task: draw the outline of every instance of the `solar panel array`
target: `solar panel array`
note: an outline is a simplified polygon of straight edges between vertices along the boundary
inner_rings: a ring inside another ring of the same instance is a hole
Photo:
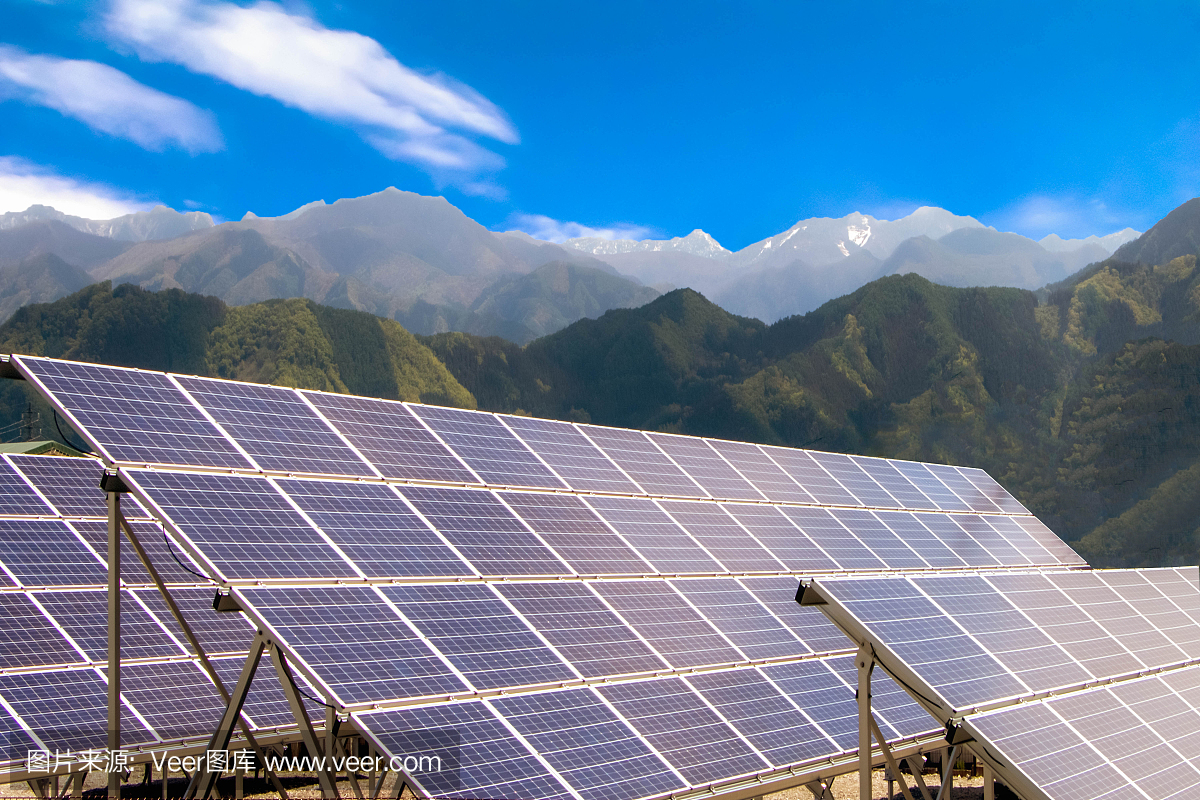
[[[780,774],[853,752],[857,748],[853,669],[845,638],[817,609],[796,606],[797,575],[1076,567],[1084,562],[982,471],[659,434],[16,356],[12,360],[132,488],[203,571],[232,588],[250,618],[269,629],[313,686],[389,754],[428,751],[455,730],[461,761],[453,787],[425,774],[414,782],[430,796],[624,798],[659,796]],[[897,688],[880,679],[881,725],[898,741],[933,735],[933,721]]]
[[[107,718],[107,511],[105,494],[97,487],[104,466],[94,458],[5,455],[0,456],[0,691],[0,771],[22,768],[31,749],[78,752],[105,746]],[[162,747],[166,743],[206,742],[225,706],[130,544],[122,541],[122,650],[123,742],[130,747]],[[165,539],[160,525],[129,495],[122,509],[203,647],[227,683],[235,682],[254,632],[243,615],[212,612],[213,585],[187,555]],[[295,727],[281,690],[267,682],[257,688],[245,715],[260,732]]]
[[[1004,780],[1015,787],[1034,787],[1050,800],[1094,798],[1185,798],[1200,792],[1200,569],[1193,567],[1168,569],[1022,572],[820,579],[815,586],[831,616],[855,641],[872,643],[879,661],[919,696],[938,719],[962,724],[1005,771]]]

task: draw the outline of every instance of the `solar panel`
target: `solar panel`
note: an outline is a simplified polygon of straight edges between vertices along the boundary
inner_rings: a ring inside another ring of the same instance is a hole
[[[401,577],[415,575],[463,576],[476,574],[446,542],[410,509],[389,486],[341,481],[292,480],[281,479],[277,483],[323,532],[369,577]]]
[[[315,588],[296,587],[240,590],[243,596],[289,648],[313,669],[319,670],[328,687],[342,704],[377,701],[399,697],[422,697],[463,691],[466,687],[428,646],[398,617],[380,595],[368,587],[339,586]]]
[[[107,590],[46,591],[36,593],[37,601],[93,661],[105,661],[107,657]],[[184,653],[183,649],[152,616],[147,613],[128,592],[123,592],[121,600],[121,658],[129,659],[178,656]]]
[[[748,505],[729,503],[722,507],[733,517],[789,571],[807,573],[837,570],[838,566],[828,555],[784,516],[777,507],[764,505]]]
[[[212,607],[214,592],[213,588],[190,588],[172,587],[170,591],[173,599],[202,647],[208,655],[224,653],[245,652],[251,644],[254,629],[241,613],[217,612]],[[173,632],[177,631],[176,623],[170,610],[157,590],[143,589],[132,592],[159,622]],[[176,633],[176,637],[187,652],[192,653],[191,645],[181,631]]]
[[[1000,507],[995,504],[960,472],[953,466],[937,464],[924,464],[927,469],[969,506],[972,511],[989,513],[1000,511]]]
[[[694,497],[707,497],[706,493],[641,432],[588,425],[579,425],[580,430],[592,441],[646,492],[655,495]]]
[[[902,474],[893,467],[887,460],[860,456],[851,456],[851,460],[904,508],[915,509],[937,510],[937,505],[928,498]]]
[[[810,494],[818,503],[826,505],[858,506],[862,504],[819,464],[813,458],[809,452],[778,447],[760,445],[760,449],[776,464]]]
[[[480,480],[400,402],[308,391],[302,393],[345,437],[362,454],[386,477],[456,483],[476,483]]]
[[[795,577],[787,576],[772,577],[752,577],[739,579],[739,583],[749,591],[786,627],[813,651],[817,653],[843,651],[851,646],[845,635],[816,607],[798,605],[795,600],[799,582]]]
[[[827,554],[843,569],[884,569],[887,565],[879,556],[874,553],[856,536],[826,509],[795,507],[780,507],[781,511],[814,542],[819,542],[822,550]]]
[[[872,511],[852,509],[836,509],[829,512],[846,528],[853,531],[856,537],[891,569],[926,569],[930,565],[882,523]]]
[[[602,452],[577,429],[569,423],[523,417],[503,415],[502,419],[509,428],[575,490],[623,493],[641,493],[640,489]]]
[[[973,515],[952,515],[952,519],[989,553],[992,563],[1015,566],[1024,566],[1033,563],[1030,559],[1025,556],[990,525],[987,518]]]
[[[733,578],[708,578],[704,579],[676,579],[669,583],[750,660],[804,655],[812,651],[790,631]]]
[[[19,516],[48,516],[55,513],[42,498],[37,495],[29,485],[7,460],[0,459],[0,514]]]
[[[972,567],[999,565],[999,561],[961,526],[956,520],[963,517],[941,514],[922,514],[919,518],[922,525],[929,529],[936,537],[958,557]]]
[[[375,474],[293,390],[276,387],[180,376],[179,382],[263,469],[290,472],[314,472],[360,476],[371,476]]]
[[[407,486],[400,491],[426,519],[483,575],[570,575],[570,569],[532,533],[519,520],[494,494],[486,490]]]
[[[961,511],[968,512],[974,509],[956,495],[935,475],[922,463],[894,460],[887,461],[933,503],[933,507],[945,511]]]
[[[724,571],[737,572],[779,572],[785,569],[784,565],[769,552],[718,504],[692,501],[661,501],[661,507],[709,553],[723,565]]]
[[[587,497],[586,502],[644,558],[657,571],[663,573],[713,573],[726,571],[721,565],[651,500],[642,498],[597,497]]]
[[[939,727],[934,719],[922,708],[882,670],[875,670],[871,679],[871,706],[886,737],[899,739],[912,738],[937,731]],[[830,659],[825,662],[848,686],[857,691],[857,667],[850,659]]]
[[[939,568],[966,567],[967,563],[936,536],[923,524],[923,520],[933,516],[928,514],[916,515],[908,512],[890,511],[878,511],[874,514],[884,525],[921,557],[930,567]]]
[[[421,757],[440,759],[443,769],[416,770],[405,776],[420,787],[427,796],[465,799],[518,797],[533,800],[565,800],[574,796],[486,705],[480,702],[462,702],[355,715],[356,723],[382,745],[384,751],[392,758],[414,757],[419,767]]]
[[[193,543],[202,549],[222,575],[229,579],[359,577],[350,564],[301,516],[268,480],[252,477],[158,472],[138,470],[127,473],[127,477],[152,494],[157,505]]]
[[[413,406],[412,410],[477,474],[487,483],[497,485],[509,485],[554,488],[566,488],[564,484],[510,431],[493,414],[429,406]]]
[[[0,762],[11,761],[18,762],[26,758],[31,750],[40,749],[40,745],[36,743],[14,717],[7,713],[5,709],[0,708]]]
[[[692,786],[758,773],[771,765],[727,724],[679,677],[599,686],[598,691]]]
[[[107,503],[105,493],[99,489],[99,480],[104,466],[97,459],[41,456],[8,455],[7,459],[47,498],[57,512],[64,516],[107,517]],[[127,519],[148,518],[149,514],[133,496],[125,495],[122,499],[122,512]],[[44,504],[36,504],[32,510],[33,515],[45,515]],[[4,507],[16,507],[6,503]]]
[[[31,586],[101,585],[107,582],[106,570],[93,552],[89,550],[69,526],[62,522],[52,521],[0,519],[0,562],[10,582]]]
[[[0,674],[0,695],[51,751],[59,750],[76,752],[105,747],[107,740],[107,684],[94,669],[73,669],[47,672],[25,672]],[[153,741],[153,737],[124,703],[121,708],[121,741],[123,746]]]
[[[197,583],[205,580],[202,576],[201,567],[176,545],[165,540],[163,531],[153,523],[133,521],[130,524],[159,575],[165,583]],[[153,581],[127,537],[122,532],[120,556],[122,579],[126,584],[152,585]],[[102,570],[107,571],[108,522],[84,521],[72,521],[71,525],[99,556]]]
[[[578,497],[561,494],[548,495],[525,492],[500,492],[500,498],[566,562],[579,574],[643,574],[653,571],[646,561],[635,552]]]
[[[708,444],[728,462],[767,499],[778,502],[815,503],[815,498],[789,476],[756,445],[722,440],[706,440]]]
[[[684,782],[667,768],[646,743],[636,736],[591,689],[582,689],[517,695],[490,701],[504,717],[565,780],[586,800],[600,800],[604,798],[636,798],[669,793],[685,787]]]
[[[1012,514],[1030,514],[1028,510],[986,472],[979,468],[955,467],[974,487],[1004,512]]]
[[[256,729],[296,728],[296,722],[287,699],[276,677],[276,671],[269,652],[263,652],[254,679],[247,693],[243,707],[243,714]],[[246,659],[244,654],[234,658],[215,658],[210,661],[227,690],[231,691],[237,684]],[[293,678],[301,692],[301,701],[310,720],[317,724],[325,720],[325,707],[312,700],[319,694],[304,678],[293,670]]]
[[[78,652],[65,638],[58,629],[24,593],[6,592],[0,594],[0,668],[14,668],[56,664],[79,663],[83,660]]]
[[[701,438],[655,433],[647,433],[648,437],[712,497],[729,499],[760,500],[767,499]]]
[[[858,750],[858,710],[854,695],[839,679],[835,673],[822,660],[813,660],[771,665],[760,668],[763,675],[798,707],[831,739],[842,752]]]
[[[855,496],[861,505],[876,508],[898,508],[902,506],[849,456],[843,454],[814,451],[809,455],[843,486]]]
[[[121,664],[121,693],[159,737],[165,741],[208,739],[217,727],[226,706],[210,679],[193,661],[144,664]],[[107,675],[107,669],[101,669],[102,674]]]
[[[495,587],[538,632],[542,634],[581,674],[588,678],[659,671],[668,666],[591,591],[582,583],[501,583]]]
[[[428,584],[382,587],[383,592],[433,645],[477,690],[566,681],[579,678],[488,586],[479,584]]]
[[[21,356],[13,359],[34,382],[47,390],[76,422],[71,424],[113,460],[128,463],[149,463],[249,469],[250,464],[169,378],[161,373]]]
[[[594,590],[645,640],[675,668],[744,661],[743,657],[680,595],[664,582],[634,581],[603,581],[593,585]]]

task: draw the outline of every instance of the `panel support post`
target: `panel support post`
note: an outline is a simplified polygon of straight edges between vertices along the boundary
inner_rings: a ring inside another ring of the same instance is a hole
[[[936,800],[949,800],[952,796],[953,768],[954,763],[958,756],[961,746],[955,746],[943,751],[943,773],[941,786]]]
[[[270,652],[278,677],[295,719],[300,728],[302,739],[309,753],[315,758],[319,758],[322,751],[293,677],[285,655],[276,642],[270,642]],[[324,769],[316,770],[323,798],[339,798],[336,781],[330,769],[333,753],[329,752],[323,763]]]
[[[871,724],[872,720],[871,701],[871,675],[874,665],[873,652],[868,644],[862,644],[856,656],[856,665],[858,673],[858,688],[857,693],[859,732],[859,800],[872,800],[871,740],[872,736]]]
[[[995,789],[994,774],[992,768],[987,762],[983,762],[983,778],[984,800],[995,800]]]
[[[120,583],[120,545],[121,541],[120,516],[120,494],[116,491],[107,491],[108,517],[108,541],[107,545],[108,577],[108,637],[107,668],[108,684],[107,744],[110,758],[114,758],[121,745],[120,727],[121,719],[121,699],[120,680],[121,670],[120,647],[120,616],[121,606]],[[120,797],[121,771],[109,768],[107,789],[108,797],[114,800]]]

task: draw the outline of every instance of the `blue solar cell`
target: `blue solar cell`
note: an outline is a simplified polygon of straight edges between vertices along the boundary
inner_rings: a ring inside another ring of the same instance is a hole
[[[107,747],[107,685],[94,669],[73,669],[48,672],[9,673],[0,675],[0,695],[27,724],[52,753],[57,749],[72,752]],[[121,708],[121,741],[123,746],[155,741],[152,735],[123,704]]]
[[[817,503],[826,505],[857,506],[862,504],[823,468],[815,461],[809,452],[795,449],[760,445],[760,449],[813,497]]]
[[[130,524],[160,577],[166,583],[198,583],[205,579],[187,570],[192,570],[203,575],[202,568],[176,545],[165,540],[163,531],[158,525],[142,521],[131,521]],[[128,585],[153,585],[153,580],[123,531],[122,531],[120,557],[122,580]],[[86,521],[73,521],[69,523],[100,557],[103,570],[107,571],[108,522]]]
[[[1023,505],[986,472],[980,469],[960,466],[956,469],[979,491],[1006,513],[1015,514],[1027,514],[1031,513]]]
[[[621,498],[596,496],[587,498],[586,502],[594,509],[657,571],[663,573],[711,573],[726,572],[725,568],[717,562],[652,500],[640,498]]]
[[[48,520],[0,520],[0,564],[19,581],[26,586],[103,585],[107,584],[107,572],[105,567],[65,523]]]
[[[265,470],[372,476],[374,472],[292,389],[201,378],[179,377],[179,382],[250,455]]]
[[[383,587],[382,591],[449,661],[455,665],[478,690],[567,681],[579,678],[488,586],[480,584],[427,584]]]
[[[461,483],[478,483],[479,479],[400,402],[308,391],[301,391],[304,395],[385,477]]]
[[[47,617],[22,593],[6,592],[0,594],[0,668],[11,668],[73,663],[80,663],[84,660]]]
[[[331,540],[369,577],[402,577],[416,575],[428,576],[439,575],[450,576],[475,574],[465,562],[423,521],[416,515],[392,489],[385,485],[339,481],[283,480],[277,483]]]
[[[972,567],[995,566],[1001,563],[969,534],[955,521],[956,517],[945,514],[922,514],[920,518],[921,523],[927,528],[952,552]]]
[[[671,677],[646,681],[628,682],[597,687],[600,693],[691,785],[702,785],[760,772],[770,766],[681,679]]]
[[[656,444],[686,473],[713,497],[728,499],[759,500],[767,499],[701,438],[655,433],[646,433],[648,437]]]
[[[664,795],[686,787],[642,740],[636,737],[589,688],[520,695],[489,701],[566,780],[586,800],[629,800],[654,795]]]
[[[887,460],[860,456],[850,456],[851,460],[874,480],[905,508],[913,509],[938,510],[938,506],[929,499]]]
[[[580,425],[579,429],[614,461],[649,494],[656,495],[694,497],[707,497],[706,493],[640,431],[585,425]]]
[[[852,531],[842,524],[827,509],[795,507],[783,507],[779,509],[843,569],[849,570],[862,569],[883,569],[887,566],[880,557],[870,551],[867,547]]]
[[[599,574],[644,574],[655,570],[636,553],[586,505],[578,497],[562,494],[538,494],[527,492],[500,492],[500,497],[522,519],[564,560],[577,572],[584,575]]]
[[[41,749],[12,715],[0,707],[0,763],[7,762],[25,762],[28,757],[29,751]]]
[[[94,662],[107,660],[107,590],[48,591],[36,593],[36,599]],[[184,653],[181,645],[170,637],[157,620],[146,612],[128,591],[123,591],[121,599],[121,658],[127,659],[178,656]]]
[[[787,474],[756,445],[738,442],[721,440],[707,440],[708,444],[721,455],[768,500],[778,502],[815,503],[816,499]]]
[[[577,669],[587,678],[660,671],[668,665],[659,657],[594,594],[580,583],[542,583],[503,583],[495,586],[531,624]]]
[[[1013,518],[1023,528],[1045,549],[1062,564],[1070,566],[1086,566],[1086,561],[1039,520],[1035,517],[1029,516]]]
[[[896,460],[890,460],[889,463],[902,474],[928,498],[934,503],[934,508],[946,511],[969,511],[974,510],[953,492],[922,463]]]
[[[50,516],[56,512],[42,498],[37,495],[29,485],[7,460],[0,458],[0,514],[19,516]],[[85,460],[94,467],[93,477],[97,480],[101,469],[96,461],[89,459]]]
[[[294,730],[296,722],[277,676],[276,671],[269,653],[264,651],[243,705],[243,713],[257,729],[281,727],[290,727]],[[246,660],[246,654],[237,657],[212,659],[211,661],[228,692],[236,687]],[[301,692],[301,701],[304,705],[309,719],[316,723],[325,721],[325,707],[308,698],[317,697],[321,694],[293,669],[292,674]]]
[[[957,555],[921,523],[933,515],[926,514],[916,515],[909,512],[879,510],[874,515],[889,528],[893,533],[913,550],[931,567],[967,567],[966,562]]]
[[[67,516],[107,517],[107,496],[98,486],[103,467],[100,461],[90,458],[74,458],[42,456],[10,455],[6,456],[16,467],[49,501],[60,514]],[[150,515],[132,495],[122,495],[122,513],[127,519],[146,518]],[[36,515],[45,514],[43,510],[30,512]],[[39,502],[38,507],[44,509],[44,504]]]
[[[1024,556],[1031,563],[1039,565],[1056,565],[1060,563],[1059,559],[1053,555],[1013,518],[991,515],[986,518],[990,526],[1010,545]]]
[[[412,406],[411,410],[436,432],[441,439],[488,484],[553,488],[566,488],[564,483],[559,479],[509,430],[493,414],[432,406]]]
[[[798,638],[816,653],[842,651],[854,648],[852,643],[816,606],[801,606],[794,601],[800,583],[796,577],[766,577],[744,578],[738,580],[753,595]]]
[[[719,633],[676,592],[665,581],[604,581],[595,583],[592,588],[615,609],[620,616],[631,626],[674,667],[680,668],[722,663],[734,663],[746,660]]]
[[[858,749],[858,708],[854,692],[844,684],[824,661],[803,661],[761,667],[761,673],[798,706],[843,751],[853,751]]]
[[[420,513],[483,575],[570,575],[570,569],[557,557],[491,492],[484,490],[406,486],[400,490]]]
[[[251,466],[229,441],[164,374],[145,371],[21,356],[16,359],[62,406],[113,460],[134,463],[178,464],[245,469]]]
[[[826,757],[843,749],[818,729],[798,708],[756,669],[737,669],[695,674],[687,677],[686,681],[720,712],[722,716],[776,767],[782,767]]]
[[[830,513],[847,528],[891,569],[927,569],[930,565],[908,546],[881,522],[871,511],[854,509],[833,509]]]
[[[503,415],[504,422],[561,477],[575,490],[623,493],[641,493],[640,489],[598,448],[570,423]]]
[[[806,535],[795,526],[777,507],[764,505],[747,505],[730,503],[724,505],[724,509],[730,514],[790,571],[806,573],[838,570],[838,565]]]
[[[215,591],[211,588],[188,588],[172,587],[169,592],[207,655],[222,653],[243,652],[248,649],[255,630],[241,613],[217,612],[211,607]],[[150,611],[159,622],[173,632],[188,653],[193,650],[185,635],[179,630],[172,614],[157,589],[141,589],[133,592]]]
[[[216,728],[227,706],[209,678],[194,661],[144,664],[121,663],[121,693],[124,698],[163,740],[208,740]],[[107,668],[100,671],[107,676]]]
[[[531,800],[566,800],[573,796],[483,702],[466,702],[399,709],[385,712],[355,715],[355,721],[382,745],[389,758],[415,758],[419,768],[421,757],[439,759],[441,770],[430,767],[405,776],[419,786],[427,797],[472,799],[483,798],[527,798]]]
[[[875,668],[871,677],[871,705],[883,732],[891,740],[909,738],[938,731],[943,726],[920,706],[881,669]],[[856,666],[853,659],[830,659],[825,663],[836,672],[848,686],[856,688],[858,677]]]
[[[981,546],[987,550],[991,557],[993,563],[1004,565],[1028,565],[1033,563],[989,524],[987,518],[973,515],[952,515],[951,519],[961,527]]]
[[[228,579],[246,579],[318,577],[359,577],[357,573],[293,507],[270,482],[262,478],[226,475],[181,474],[138,470],[127,475],[152,496],[155,503]]]
[[[869,475],[860,468],[851,457],[843,454],[814,451],[809,454],[847,489],[855,495],[862,505],[873,508],[901,508],[900,504]]]
[[[935,475],[952,491],[962,500],[967,503],[972,511],[983,512],[998,512],[1002,510],[953,466],[937,464],[925,464],[926,468]]]
[[[682,527],[730,572],[779,572],[785,570],[784,566],[743,528],[736,519],[724,511],[722,505],[709,502],[687,501],[661,501],[661,507]]]
[[[700,579],[678,579],[670,581],[671,585],[699,610],[701,614],[733,643],[750,660],[803,655],[811,652],[810,648],[802,642],[733,578],[704,578]]]
[[[466,690],[465,685],[394,612],[375,591],[366,587],[341,586],[320,588],[242,589],[243,596],[297,656],[312,667],[343,704],[439,695]]]

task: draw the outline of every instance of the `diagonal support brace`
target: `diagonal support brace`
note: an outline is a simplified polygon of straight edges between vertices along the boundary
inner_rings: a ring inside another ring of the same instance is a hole
[[[315,731],[304,707],[299,691],[287,662],[287,658],[277,643],[270,641],[269,650],[281,685],[290,705],[294,718],[299,726],[303,742],[311,755],[318,757],[322,750],[318,743]],[[324,769],[317,770],[317,775],[322,791],[323,798],[339,798],[335,778],[329,769],[332,758],[332,752],[323,761]]]
[[[226,750],[241,713],[248,691],[260,661],[266,643],[263,634],[259,631],[252,642],[249,654],[229,703],[207,747],[211,751]],[[206,763],[204,772],[198,767],[192,778],[185,794],[185,798],[207,798],[212,790],[220,773],[209,771]]]

